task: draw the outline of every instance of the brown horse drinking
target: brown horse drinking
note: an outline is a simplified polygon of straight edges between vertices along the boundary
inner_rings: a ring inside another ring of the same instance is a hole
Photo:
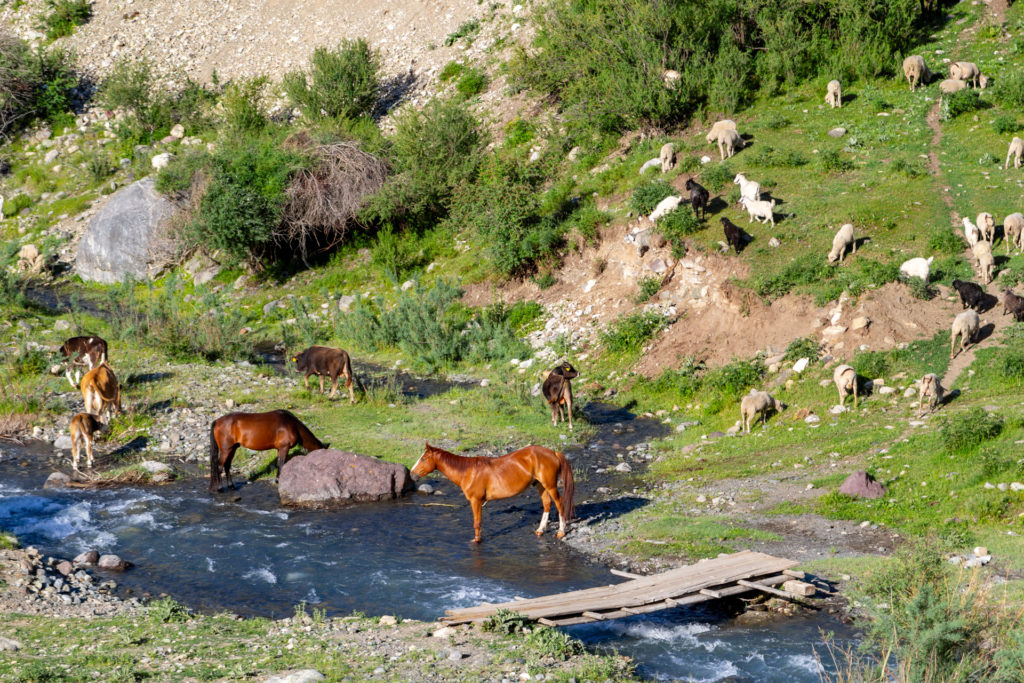
[[[410,471],[416,477],[425,476],[436,469],[461,488],[471,505],[474,517],[475,542],[481,542],[481,509],[485,501],[515,496],[534,483],[541,495],[543,507],[542,519],[535,533],[539,536],[543,534],[548,524],[550,506],[553,499],[559,514],[558,538],[564,537],[567,523],[574,518],[574,480],[569,462],[562,453],[537,445],[528,446],[501,457],[464,457],[427,445],[425,451]],[[559,496],[557,484],[559,476],[563,483],[563,496]]]
[[[220,471],[222,467],[229,487],[234,488],[230,470],[232,459],[239,445],[254,451],[274,449],[278,451],[277,465],[279,474],[291,448],[300,443],[308,451],[327,448],[299,419],[285,409],[261,413],[230,413],[212,421],[210,435],[210,492],[221,491],[221,478]]]

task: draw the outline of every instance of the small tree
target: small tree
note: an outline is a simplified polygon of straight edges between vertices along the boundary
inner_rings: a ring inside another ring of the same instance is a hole
[[[303,71],[290,72],[284,76],[282,84],[287,95],[302,111],[308,119],[318,120],[324,117],[338,119],[355,118],[369,113],[375,102],[379,85],[380,58],[378,52],[371,49],[365,40],[361,38],[356,40],[346,40],[333,50],[321,47],[315,49],[311,58],[309,79]]]

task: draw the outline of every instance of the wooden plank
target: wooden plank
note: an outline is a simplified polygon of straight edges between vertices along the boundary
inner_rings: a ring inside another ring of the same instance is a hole
[[[558,625],[557,622],[546,618],[541,618],[537,620],[540,624],[551,627]]]
[[[802,571],[788,569],[783,571],[783,573],[790,577],[798,579],[805,579],[806,573]]]
[[[742,580],[737,581],[737,583],[742,586],[758,590],[787,599],[800,601],[803,596],[792,593],[767,586],[763,584]]]
[[[599,613],[594,612],[590,611],[583,611],[581,616],[583,616],[596,621],[600,621],[605,619],[605,616]]]
[[[699,590],[699,594],[707,596],[711,598],[721,598],[722,594],[718,591],[703,588]]]
[[[644,575],[637,574],[630,572],[613,568],[610,568],[609,571],[614,575],[630,579],[639,579],[644,578]]]

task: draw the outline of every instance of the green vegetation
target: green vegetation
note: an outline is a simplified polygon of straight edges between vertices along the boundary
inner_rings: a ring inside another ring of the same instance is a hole
[[[46,7],[47,13],[41,17],[40,27],[46,31],[47,38],[51,41],[71,34],[75,28],[87,22],[92,17],[92,8],[89,0],[46,0]]]
[[[293,103],[300,108],[307,119],[315,120],[325,117],[337,119],[353,119],[368,114],[374,105],[379,87],[380,58],[378,53],[370,48],[366,41],[362,38],[355,40],[346,40],[333,50],[317,46],[310,59],[310,72],[309,79],[303,71],[286,73],[282,81],[282,86]]]
[[[5,138],[37,118],[53,123],[67,116],[72,100],[72,91],[78,84],[74,61],[71,55],[63,50],[38,48],[34,50],[23,40],[7,32],[0,32],[0,139]]]
[[[601,335],[601,340],[606,349],[612,353],[636,353],[640,351],[641,347],[656,336],[668,323],[665,317],[657,313],[651,312],[638,312],[621,317],[607,328]]]

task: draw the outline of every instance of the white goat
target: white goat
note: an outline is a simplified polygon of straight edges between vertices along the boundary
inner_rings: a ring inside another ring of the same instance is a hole
[[[661,147],[659,156],[661,165],[661,172],[664,173],[670,171],[675,165],[676,150],[674,143],[666,143]]]
[[[933,410],[938,405],[942,403],[945,391],[941,384],[938,376],[933,373],[928,373],[919,381],[919,395],[918,400],[920,413],[924,412],[926,397],[928,401],[927,405],[929,410]]]
[[[665,215],[675,210],[684,199],[680,196],[669,196],[660,201],[650,215],[650,221],[653,223]]]
[[[843,364],[836,367],[833,376],[833,380],[839,394],[840,402],[841,407],[845,405],[845,400],[848,395],[852,395],[854,402],[854,408],[856,408],[858,403],[858,387],[857,374],[853,367]]]
[[[926,259],[921,257],[917,257],[904,262],[900,267],[900,272],[907,277],[917,277],[927,283],[930,273],[930,266],[934,258],[933,256]]]
[[[1015,168],[1020,168],[1022,159],[1024,155],[1024,141],[1020,137],[1014,136],[1009,146],[1004,165],[1004,171],[1008,168],[1011,156],[1014,156],[1014,164]]]
[[[843,225],[837,232],[833,239],[832,248],[828,255],[828,262],[831,263],[838,261],[842,262],[845,256],[846,248],[852,245],[852,253],[856,253],[856,243],[854,235],[854,226],[848,223]]]
[[[962,218],[964,229],[965,238],[969,246],[973,248],[980,238],[980,232],[978,227],[967,217]]]
[[[841,107],[842,105],[841,101],[842,97],[841,92],[841,85],[839,80],[831,80],[827,85],[827,91],[825,97],[825,102],[832,108]]]
[[[782,411],[786,406],[766,392],[762,391],[756,391],[742,397],[741,402],[741,419],[744,431],[750,433],[750,422],[760,416],[762,424],[766,424],[767,414],[771,409],[777,413]]]
[[[1024,214],[1020,213],[1014,213],[1007,216],[1004,220],[1004,240],[1006,245],[1008,255],[1012,244],[1015,249],[1019,251],[1024,247]]]
[[[982,238],[991,243],[994,243],[995,235],[995,223],[992,215],[987,212],[980,212],[977,217],[977,226]]]
[[[737,174],[734,179],[734,184],[740,185],[740,192],[741,196],[754,201],[760,200],[761,188],[758,182],[749,180],[742,174]]]
[[[960,351],[965,351],[967,347],[971,344],[978,333],[980,329],[980,319],[976,311],[969,309],[957,315],[953,322],[951,329],[951,347],[950,358],[955,357],[955,346],[957,337],[960,336],[961,347]]]
[[[736,130],[726,129],[720,132],[717,141],[721,160],[732,157],[737,149],[742,149],[744,145],[743,139]]]
[[[979,276],[983,281],[985,285],[992,281],[994,268],[994,259],[990,243],[984,240],[979,240],[972,248],[973,253],[978,262]]]
[[[774,215],[775,198],[769,201],[761,200],[756,201],[741,197],[740,202],[748,212],[749,216],[748,223],[753,221],[755,218],[761,223],[769,222],[775,228]]]
[[[904,74],[910,85],[913,93],[918,82],[925,84],[932,78],[932,74],[928,68],[922,56],[918,55],[911,55],[904,59],[902,66]]]

